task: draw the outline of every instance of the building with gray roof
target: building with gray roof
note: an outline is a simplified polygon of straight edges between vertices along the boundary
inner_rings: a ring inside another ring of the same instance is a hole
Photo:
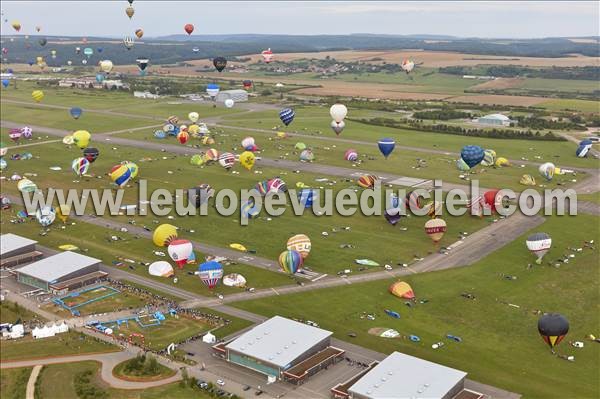
[[[0,235],[0,255],[2,258],[6,258],[14,256],[33,251],[35,250],[36,241],[23,237],[10,233]]]

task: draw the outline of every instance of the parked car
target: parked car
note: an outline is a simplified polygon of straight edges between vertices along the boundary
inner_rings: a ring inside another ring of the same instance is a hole
[[[263,392],[262,390],[258,390],[256,391],[255,392],[255,396],[258,396],[262,394]]]
[[[225,382],[223,380],[219,379],[216,381],[217,385],[222,386],[226,385],[225,384]]]
[[[251,387],[248,385],[244,385],[242,389],[243,391],[247,391],[250,390]]]

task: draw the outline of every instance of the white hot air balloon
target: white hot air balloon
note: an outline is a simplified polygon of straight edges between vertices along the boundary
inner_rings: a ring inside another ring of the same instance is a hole
[[[330,110],[330,114],[332,118],[336,123],[340,123],[344,120],[346,116],[348,111],[346,106],[342,104],[335,104],[331,106]]]
[[[188,118],[192,123],[196,123],[199,119],[199,114],[196,112],[191,112],[188,114]]]
[[[227,99],[224,101],[224,105],[228,108],[232,108],[233,107],[235,103],[233,99]]]
[[[541,264],[543,256],[548,252],[551,247],[552,243],[552,239],[548,234],[544,233],[536,233],[529,236],[526,241],[526,245],[529,251],[535,254],[537,257],[536,263]]]
[[[108,60],[103,60],[99,62],[100,66],[100,69],[107,74],[111,72],[113,68],[113,64],[112,61]]]
[[[153,276],[164,277],[170,277],[174,275],[174,270],[170,263],[166,261],[158,261],[151,264],[148,269],[148,273]]]

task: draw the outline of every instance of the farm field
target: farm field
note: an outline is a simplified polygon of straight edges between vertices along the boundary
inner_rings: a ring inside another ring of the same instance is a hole
[[[417,302],[411,307],[404,306],[405,301],[390,295],[386,289],[393,280],[345,286],[337,288],[235,303],[236,307],[268,316],[279,315],[316,321],[323,328],[333,331],[336,337],[356,344],[387,353],[396,350],[466,371],[472,379],[521,393],[526,397],[552,397],[570,395],[578,397],[596,397],[600,388],[594,375],[599,365],[599,346],[584,338],[599,326],[597,266],[599,260],[597,248],[586,248],[566,265],[555,262],[572,251],[568,248],[584,248],[584,242],[600,238],[599,217],[551,217],[535,231],[545,231],[553,237],[553,246],[541,266],[528,267],[535,259],[524,246],[525,237],[533,231],[515,239],[512,243],[469,267],[405,277],[415,292]],[[577,362],[570,363],[553,356],[536,331],[537,311],[567,313],[572,326],[569,336],[557,350],[559,354],[574,355]],[[394,328],[405,337],[412,333],[422,339],[417,344],[407,339],[385,339],[367,333],[373,327]],[[384,308],[400,312],[401,319],[391,318],[384,313]],[[569,341],[584,340],[586,346],[582,349],[570,347]],[[462,337],[463,343],[453,342],[445,338],[446,333]],[[439,341],[446,342],[442,349],[432,350],[431,344]],[[474,294],[475,300],[463,298],[462,293]],[[367,320],[365,314],[375,314],[375,321]],[[327,307],[314,306],[315,303],[328,303]],[[350,332],[357,333],[357,338],[347,337]],[[575,378],[583,383],[573,385]],[[552,295],[541,295],[551,290]]]
[[[26,391],[26,385],[32,370],[32,368],[16,368],[12,369],[0,369],[0,392],[2,393],[2,397],[6,399],[21,399],[25,397]]]
[[[77,332],[70,331],[52,337],[35,340],[30,336],[12,341],[0,341],[0,360],[4,361],[29,359],[49,357],[90,353],[100,353],[118,351],[118,347]]]

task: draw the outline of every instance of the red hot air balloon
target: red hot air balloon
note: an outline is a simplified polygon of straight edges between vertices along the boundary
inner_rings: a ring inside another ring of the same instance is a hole
[[[184,27],[185,32],[189,35],[191,35],[194,30],[194,26],[191,24],[186,24]]]

